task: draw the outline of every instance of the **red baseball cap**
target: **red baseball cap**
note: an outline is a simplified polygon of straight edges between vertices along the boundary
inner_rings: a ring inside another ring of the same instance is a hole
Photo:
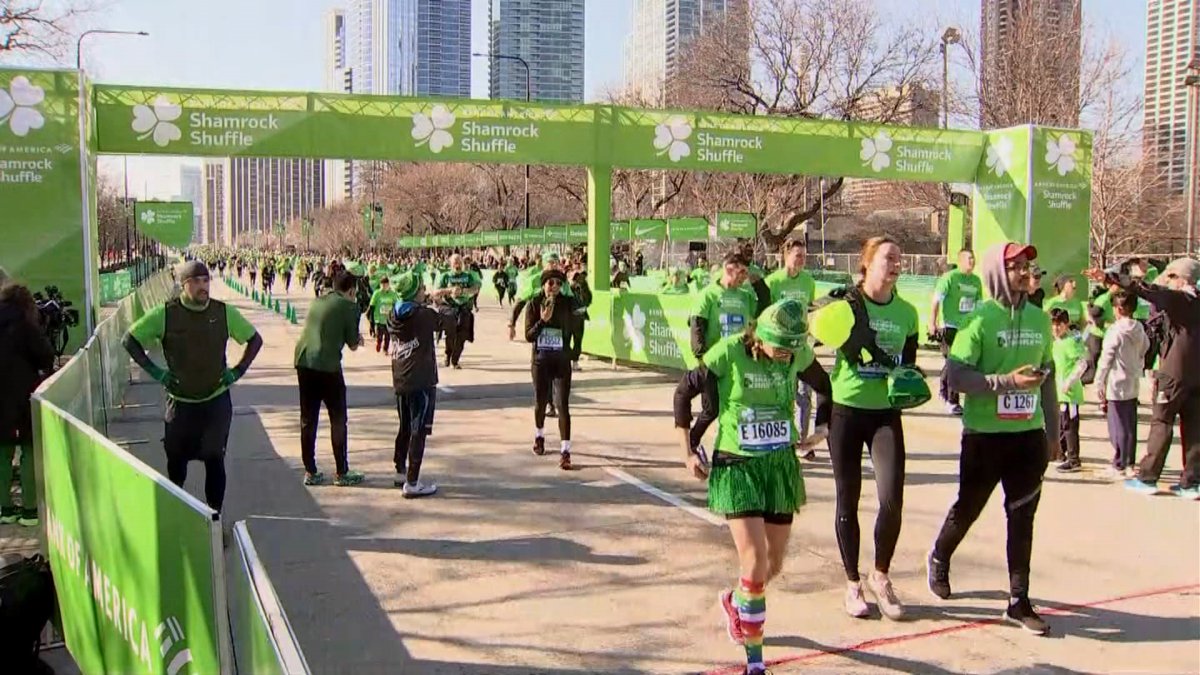
[[[1015,243],[1010,242],[1006,244],[1004,251],[1004,260],[1009,261],[1023,255],[1030,261],[1035,260],[1038,254],[1036,248],[1031,245]]]

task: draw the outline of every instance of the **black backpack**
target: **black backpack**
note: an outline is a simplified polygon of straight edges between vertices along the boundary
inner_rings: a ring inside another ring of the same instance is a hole
[[[12,672],[37,672],[40,667],[38,656],[43,630],[55,612],[56,598],[49,564],[42,556],[36,555],[0,568],[0,656],[5,662],[16,666]]]

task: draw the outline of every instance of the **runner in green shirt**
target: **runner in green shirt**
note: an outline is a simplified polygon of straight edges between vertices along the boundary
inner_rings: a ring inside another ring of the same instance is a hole
[[[805,240],[801,237],[796,237],[784,241],[781,252],[784,266],[765,277],[765,283],[770,292],[770,298],[773,303],[786,299],[795,300],[808,312],[816,298],[816,285],[812,275],[805,270],[807,249]],[[799,436],[801,440],[809,440],[809,423],[812,397],[811,388],[802,383],[797,392],[796,408]],[[817,423],[816,432],[818,436],[808,445],[815,446],[828,435],[828,420],[822,420]],[[815,450],[809,449],[804,458],[810,461],[816,458]]]
[[[1084,324],[1085,317],[1084,310],[1084,303],[1075,296],[1078,282],[1071,276],[1064,273],[1055,278],[1054,285],[1056,295],[1043,301],[1043,309],[1048,316],[1053,309],[1062,308],[1067,312],[1071,331],[1079,331]]]
[[[460,361],[466,342],[474,342],[474,315],[472,311],[474,297],[482,287],[482,278],[472,270],[466,268],[461,255],[455,254],[450,257],[450,270],[439,279],[437,288],[442,289],[451,288],[457,291],[442,298],[443,306],[441,312],[454,316],[454,329],[446,332],[445,365],[460,370]]]
[[[388,354],[390,346],[390,334],[387,328],[388,319],[394,306],[399,299],[397,294],[391,287],[390,279],[387,275],[379,278],[379,287],[372,295],[369,302],[368,317],[373,326],[373,332],[376,339],[375,349],[377,353],[381,351]]]
[[[690,290],[687,276],[683,269],[673,267],[664,283],[661,293],[669,295],[689,294]]]
[[[1027,301],[1031,263],[1038,255],[1033,246],[1010,243],[990,247],[983,260],[983,275],[991,298],[981,304],[965,323],[952,346],[948,371],[952,387],[965,395],[958,496],[927,559],[927,579],[931,592],[944,599],[951,596],[949,576],[951,557],[987,503],[998,482],[1003,486],[1008,538],[1007,546],[1010,598],[1004,619],[1031,632],[1044,635],[1050,628],[1034,610],[1028,596],[1034,521],[1050,447],[1048,440],[1058,438],[1057,401],[1049,317]]]
[[[689,320],[692,352],[702,364],[705,352],[720,340],[740,333],[747,328],[757,314],[757,298],[751,289],[746,285],[747,261],[741,254],[735,252],[725,255],[723,273],[718,282],[710,285],[701,290],[697,297],[692,315]],[[706,393],[702,398],[702,409],[690,431],[691,447],[703,453],[700,444],[707,429],[717,417],[717,402]]]
[[[974,272],[976,262],[974,254],[969,248],[959,251],[957,268],[948,271],[939,278],[936,285],[930,315],[929,333],[933,335],[941,335],[940,344],[943,357],[947,357],[958,328],[983,297],[981,280]],[[947,412],[953,415],[962,415],[959,394],[948,388],[944,365],[938,391],[947,408]]]
[[[797,378],[828,397],[830,380],[814,357],[807,338],[805,308],[793,300],[783,300],[765,309],[756,323],[743,332],[721,339],[704,354],[702,364],[682,377],[674,396],[674,421],[690,474],[698,480],[707,480],[708,508],[726,519],[740,562],[735,586],[718,594],[730,639],[744,647],[748,673],[764,674],[763,627],[766,618],[765,587],[783,568],[793,517],[806,500],[804,481],[795,450],[803,448],[792,420]],[[698,394],[716,399],[719,413],[718,430],[711,463],[691,440],[692,402]]]
[[[690,279],[693,284],[693,289],[698,292],[707,286],[710,282],[710,274],[705,261],[701,259],[690,273]]]
[[[244,375],[262,347],[263,339],[235,307],[209,298],[209,269],[200,261],[188,261],[178,268],[177,277],[182,285],[180,296],[153,308],[131,326],[123,344],[131,358],[167,390],[164,443],[169,480],[181,487],[185,484],[189,461],[202,461],[205,465],[205,495],[207,504],[219,514],[223,504],[226,479],[224,455],[233,413],[229,388]],[[239,363],[232,368],[227,367],[226,348],[229,339],[247,346]],[[161,343],[167,367],[163,368],[152,361],[145,351],[145,346]]]

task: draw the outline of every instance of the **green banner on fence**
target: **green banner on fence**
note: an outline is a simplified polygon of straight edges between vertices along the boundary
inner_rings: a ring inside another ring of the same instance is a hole
[[[662,241],[666,239],[667,233],[667,225],[665,220],[653,219],[636,219],[630,221],[631,237],[633,240],[644,241]]]
[[[545,230],[542,228],[526,228],[521,230],[521,243],[528,245],[541,244],[545,242]]]
[[[519,245],[523,242],[522,230],[501,230],[499,233],[499,243],[502,245],[512,246],[513,245]]]
[[[45,535],[67,646],[82,673],[215,673],[221,671],[219,634],[227,623],[218,620],[218,589],[214,583],[214,570],[219,570],[220,531],[209,510],[95,431],[65,417],[54,404],[37,401],[37,433],[45,491]]]
[[[717,219],[717,237],[722,239],[741,238],[754,239],[757,233],[757,218],[755,214],[738,212],[719,212]]]
[[[194,205],[190,202],[148,202],[135,203],[135,222],[137,229],[153,239],[173,248],[181,249],[189,245],[192,241],[194,225]]]
[[[667,295],[596,291],[588,311],[592,319],[584,336],[583,349],[590,354],[631,362],[649,364],[682,370],[694,367],[696,362],[689,346],[689,330],[688,319],[694,309],[694,297],[690,295]]]
[[[588,239],[588,227],[586,223],[573,223],[567,225],[567,241],[572,244],[585,243]]]
[[[709,224],[707,219],[698,217],[676,218],[667,220],[667,228],[668,238],[672,241],[704,241],[709,239]]]
[[[1036,126],[1033,133],[1034,156],[1032,161],[1030,241],[1039,251],[1037,263],[1050,274],[1044,280],[1048,285],[1055,276],[1063,273],[1075,275],[1078,299],[1083,299],[1088,286],[1081,273],[1090,263],[1089,247],[1091,216],[1090,209],[1092,170],[1092,138],[1089,133]]]
[[[611,224],[611,237],[613,241],[627,241],[631,239],[631,223],[627,221],[613,221]]]
[[[567,225],[552,225],[546,227],[546,239],[547,243],[567,243]]]

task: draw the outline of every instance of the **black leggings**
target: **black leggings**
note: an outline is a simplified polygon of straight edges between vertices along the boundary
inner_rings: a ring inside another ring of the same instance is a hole
[[[868,410],[849,407],[834,403],[832,413],[829,442],[836,489],[836,509],[835,530],[845,572],[849,581],[860,581],[858,567],[860,543],[858,508],[862,484],[862,449],[865,444],[872,457],[879,501],[879,509],[875,526],[875,570],[886,573],[889,569],[901,529],[905,467],[905,453],[903,429],[900,412],[895,410]]]
[[[553,394],[561,440],[571,440],[571,424],[569,406],[569,399],[572,375],[570,361],[563,357],[535,360],[531,367],[535,392],[534,413],[536,429],[544,429],[546,409]]]
[[[1013,597],[1024,597],[1028,595],[1034,521],[1040,498],[1043,476],[1047,463],[1046,435],[1042,429],[1016,433],[963,434],[961,448],[958,497],[949,512],[934,545],[933,558],[948,565],[954,552],[984,508],[998,483],[1002,485],[1007,522],[1007,561],[1010,578],[1010,592]]]

